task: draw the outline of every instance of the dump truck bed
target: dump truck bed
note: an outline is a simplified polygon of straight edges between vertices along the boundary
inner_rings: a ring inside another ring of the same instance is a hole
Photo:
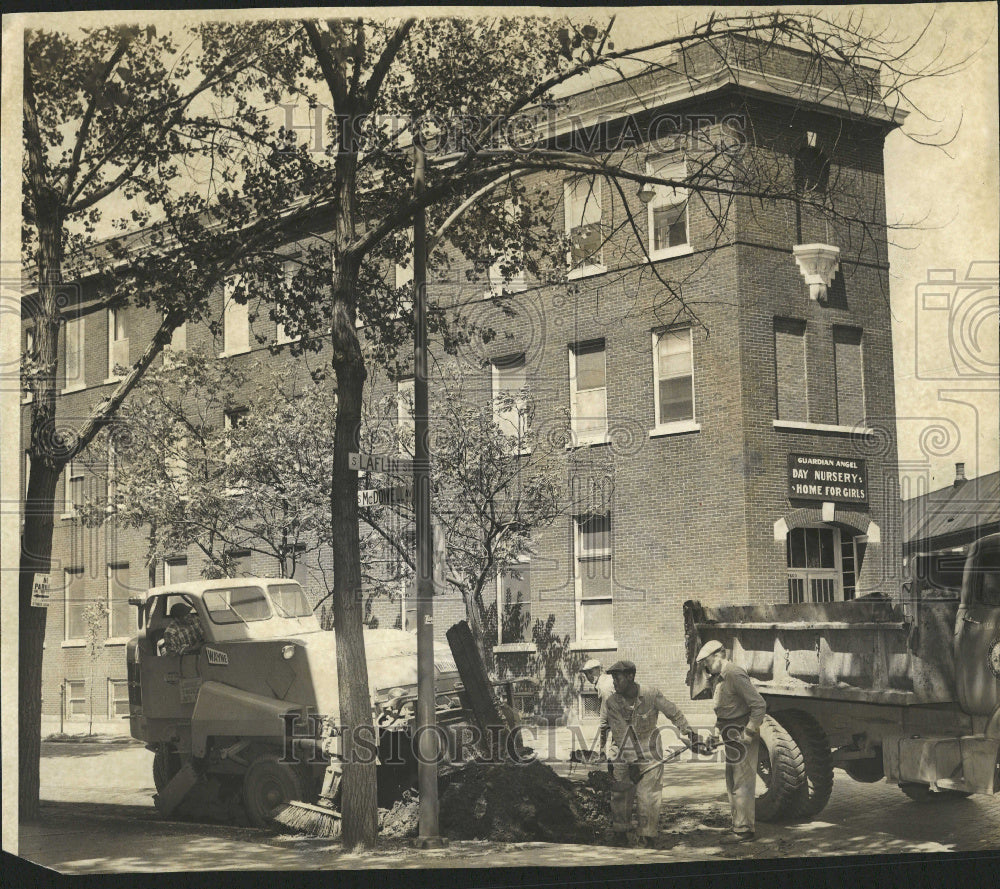
[[[959,596],[952,591],[924,591],[917,599],[897,602],[881,596],[846,602],[710,607],[691,600],[684,605],[686,642],[689,664],[700,645],[709,640],[720,640],[730,652],[734,662],[745,668],[763,694],[898,705],[944,704],[955,699],[953,636]],[[698,697],[707,686],[706,679],[693,664],[688,678],[693,697]]]

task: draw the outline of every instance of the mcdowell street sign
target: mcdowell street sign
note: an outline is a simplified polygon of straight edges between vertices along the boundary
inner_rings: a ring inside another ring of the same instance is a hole
[[[375,455],[353,452],[349,454],[349,466],[351,470],[385,473],[401,473],[413,471],[413,460],[409,458],[383,455]]]
[[[789,454],[788,463],[789,498],[819,500],[829,502],[868,503],[866,462],[862,459],[830,457],[815,455]]]
[[[381,489],[364,489],[358,491],[358,507],[370,507],[394,504],[402,504],[413,505],[413,488],[409,486],[395,486]]]

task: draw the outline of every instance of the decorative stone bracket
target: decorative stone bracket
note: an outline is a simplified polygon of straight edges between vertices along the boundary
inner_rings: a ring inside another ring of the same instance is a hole
[[[793,246],[793,254],[803,277],[809,288],[810,299],[822,302],[826,300],[828,287],[832,284],[833,279],[839,268],[839,248],[831,245],[814,243]]]

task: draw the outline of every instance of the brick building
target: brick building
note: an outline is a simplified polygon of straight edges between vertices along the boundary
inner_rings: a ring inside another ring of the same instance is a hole
[[[724,200],[694,189],[646,188],[550,172],[528,180],[528,189],[557,195],[556,219],[572,242],[567,280],[468,283],[461,267],[430,287],[430,299],[462,309],[503,332],[488,345],[459,356],[472,393],[529,385],[535,400],[539,442],[563,455],[571,511],[532,537],[532,560],[497,585],[500,611],[516,603],[568,639],[574,656],[635,660],[641,681],[654,682],[678,702],[687,701],[681,603],[694,598],[710,604],[840,600],[896,590],[901,550],[882,148],[898,118],[879,103],[876,73],[817,68],[808,57],[743,41],[693,47],[662,70],[568,97],[546,133],[557,147],[581,138],[610,149],[634,169],[677,179],[730,168],[742,177],[744,193]],[[97,707],[110,718],[127,711],[120,627],[129,620],[120,604],[125,588],[143,589],[149,583],[142,538],[83,530],[71,517],[75,488],[88,482],[69,469],[65,475],[67,517],[57,521],[44,683],[46,728],[62,713],[79,716],[91,666],[80,638],[79,602],[105,594],[111,603],[110,640],[94,669],[108,681]],[[68,309],[66,367],[71,373],[58,410],[67,419],[102,395],[115,355],[127,348],[133,360],[157,321],[129,308],[121,319]],[[203,324],[185,331],[186,345],[211,348],[226,361],[246,361],[257,349],[240,308],[224,311],[218,294],[221,342]],[[530,635],[499,632],[494,656],[516,670],[533,648]],[[385,626],[408,623],[406,596],[373,602],[373,615]],[[441,633],[463,610],[452,594],[435,603]],[[773,197],[776,182],[788,199],[798,192],[834,211],[824,215]],[[154,568],[157,583],[195,568],[178,557]],[[563,701],[570,719],[593,710],[593,698],[572,693]],[[409,381],[377,375],[378,385],[405,390]],[[258,333],[277,340],[282,330],[258,320]],[[247,573],[274,573],[273,567],[249,559]]]

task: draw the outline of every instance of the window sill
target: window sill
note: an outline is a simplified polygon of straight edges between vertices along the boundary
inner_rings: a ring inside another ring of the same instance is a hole
[[[567,272],[567,280],[576,280],[606,273],[608,268],[601,263],[600,265],[586,266],[573,269]]]
[[[649,438],[656,438],[701,431],[701,424],[692,420],[684,420],[656,426],[649,433]]]
[[[868,427],[863,427],[793,421],[775,419],[772,424],[774,428],[783,430],[805,432],[825,433],[839,435],[862,435],[866,436],[875,434],[875,430]]]
[[[65,395],[86,390],[88,388],[86,383],[80,383],[82,384],[77,384],[63,388],[60,392],[61,395]]]
[[[20,404],[22,405],[32,404],[33,400],[32,396],[29,395],[21,398]]]
[[[82,648],[86,647],[87,643],[85,640],[64,640],[60,643],[62,648]]]
[[[129,642],[129,637],[110,637],[105,640],[104,644],[106,647],[111,646],[118,646],[125,645]]]
[[[501,298],[525,292],[527,291],[527,284],[512,284],[497,290],[489,289],[484,291],[482,296],[483,300],[488,299]]]
[[[651,263],[663,260],[693,254],[693,247],[689,244],[684,244],[671,248],[663,249],[656,251],[650,251],[649,256],[649,262]]]
[[[222,359],[250,353],[251,349],[248,345],[247,347],[232,351],[225,351],[218,353],[217,358]]]
[[[522,642],[520,643],[501,643],[494,646],[493,653],[533,653],[537,651],[537,646],[533,643]]]
[[[585,438],[578,439],[569,443],[565,447],[566,450],[574,450],[594,446],[598,446],[610,444],[610,439],[606,433],[603,437]]]
[[[568,648],[573,651],[618,651],[619,644],[616,640],[600,639],[594,640],[585,640],[571,641]]]
[[[78,512],[67,512],[60,515],[60,520],[65,521],[74,520],[78,518]]]
[[[301,339],[301,337],[294,337],[296,338],[289,339],[275,340],[274,345],[278,347],[290,344],[299,342]]]
[[[103,380],[100,385],[108,385],[120,383],[124,378],[123,376],[110,376]]]

